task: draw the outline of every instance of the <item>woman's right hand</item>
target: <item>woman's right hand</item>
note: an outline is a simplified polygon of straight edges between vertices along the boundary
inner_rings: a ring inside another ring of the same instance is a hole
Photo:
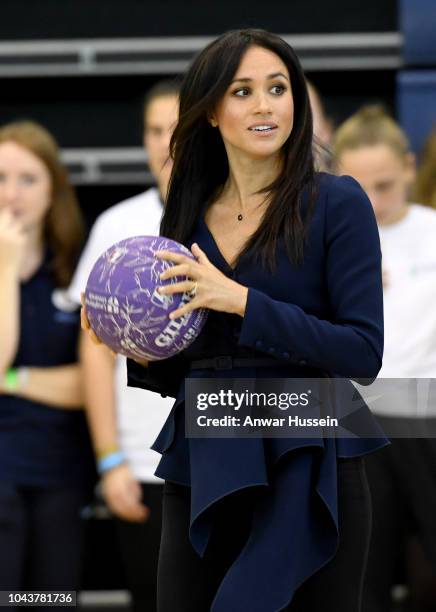
[[[81,327],[83,331],[87,332],[90,338],[94,344],[99,345],[103,344],[101,341],[92,329],[89,322],[86,312],[85,295],[82,291],[81,296],[81,304],[82,304],[80,316],[81,316]]]
[[[81,312],[81,326],[82,330],[88,333],[90,338],[94,344],[99,345],[103,345],[102,341],[98,337],[92,329],[89,322],[86,312],[85,295],[82,291],[81,296],[81,305],[82,303]],[[148,360],[143,360],[133,359],[138,363],[144,367],[148,366]],[[116,357],[116,353],[106,346],[107,349],[109,350],[113,357]]]
[[[25,244],[25,234],[21,225],[7,208],[0,211],[0,267],[11,267],[18,272],[19,267],[21,263]]]

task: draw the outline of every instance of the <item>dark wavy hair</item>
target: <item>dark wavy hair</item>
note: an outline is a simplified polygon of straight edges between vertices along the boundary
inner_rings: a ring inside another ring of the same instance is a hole
[[[279,36],[260,29],[243,29],[226,32],[208,45],[194,60],[187,72],[181,86],[179,120],[172,137],[170,151],[174,162],[166,205],[161,227],[161,234],[186,244],[192,234],[196,221],[224,185],[228,177],[229,169],[227,155],[219,130],[212,128],[208,120],[230,85],[245,53],[252,46],[262,47],[275,53],[284,63],[289,71],[294,105],[294,121],[291,134],[283,146],[283,166],[278,178],[262,190],[268,203],[261,225],[245,245],[238,258],[250,251],[273,268],[278,238],[283,235],[290,260],[296,264],[302,260],[307,222],[301,210],[301,197],[303,189],[309,189],[309,202],[313,205],[315,194],[315,178],[312,145],[313,130],[311,109],[304,74],[294,50]]]
[[[70,182],[66,169],[61,160],[58,146],[54,138],[42,125],[30,120],[22,120],[3,125],[0,129],[0,143],[13,142],[34,154],[46,167],[49,173],[51,181],[51,204],[44,221],[44,240],[52,255],[52,268],[54,276],[59,287],[67,287],[70,283],[79,254],[84,235],[84,223],[75,192]]]

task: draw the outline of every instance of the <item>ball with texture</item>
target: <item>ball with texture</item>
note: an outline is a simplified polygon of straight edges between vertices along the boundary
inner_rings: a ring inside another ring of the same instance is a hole
[[[155,252],[165,250],[183,254],[194,259],[192,253],[184,246],[170,239],[153,236],[137,236],[120,241],[105,251],[94,265],[89,277],[85,293],[86,310],[90,326],[100,339],[114,351],[134,359],[159,360],[167,358],[181,351],[191,344],[199,334],[207,318],[207,310],[197,309],[175,320],[169,318],[170,313],[190,301],[193,296],[190,292],[162,295],[157,292],[158,287],[186,280],[182,277],[175,277],[164,281],[160,281],[160,274],[174,264],[155,257]]]

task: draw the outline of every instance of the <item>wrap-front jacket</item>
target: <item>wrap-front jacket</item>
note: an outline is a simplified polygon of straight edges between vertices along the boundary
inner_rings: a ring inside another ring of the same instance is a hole
[[[371,204],[360,186],[351,178],[319,173],[317,177],[317,194],[314,208],[310,217],[303,264],[296,266],[290,263],[283,239],[278,242],[275,271],[265,269],[248,254],[232,269],[222,255],[203,218],[199,218],[190,243],[197,242],[213,264],[231,278],[249,288],[245,317],[212,311],[200,336],[184,352],[163,361],[151,362],[147,369],[128,359],[128,384],[176,397],[175,405],[153,447],[163,455],[155,475],[191,487],[191,512],[190,541],[199,555],[204,555],[213,526],[215,502],[245,487],[261,487],[263,492],[253,507],[253,524],[248,541],[222,581],[211,608],[212,612],[279,612],[291,602],[296,589],[334,556],[338,544],[337,459],[361,456],[389,443],[366,405],[347,417],[347,428],[372,432],[370,436],[298,438],[186,438],[184,427],[184,377],[317,378],[324,376],[351,379],[375,379],[381,366],[383,347],[383,311],[381,257],[378,230]],[[218,356],[277,358],[277,368],[247,367],[225,370],[189,370],[189,362]],[[309,200],[302,196],[302,212]]]

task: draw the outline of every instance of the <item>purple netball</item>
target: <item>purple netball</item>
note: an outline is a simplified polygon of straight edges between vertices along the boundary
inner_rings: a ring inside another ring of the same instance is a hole
[[[149,236],[136,236],[118,242],[104,252],[96,262],[90,274],[85,293],[86,310],[90,325],[99,338],[115,352],[135,359],[158,360],[167,358],[181,351],[191,344],[199,334],[207,318],[207,310],[197,309],[178,319],[173,320],[169,318],[170,313],[191,300],[193,296],[188,292],[171,295],[160,295],[156,290],[160,286],[183,281],[183,276],[161,281],[160,274],[174,264],[154,257],[156,251],[165,250],[183,254],[194,259],[192,253],[184,246],[172,240],[163,237]]]

